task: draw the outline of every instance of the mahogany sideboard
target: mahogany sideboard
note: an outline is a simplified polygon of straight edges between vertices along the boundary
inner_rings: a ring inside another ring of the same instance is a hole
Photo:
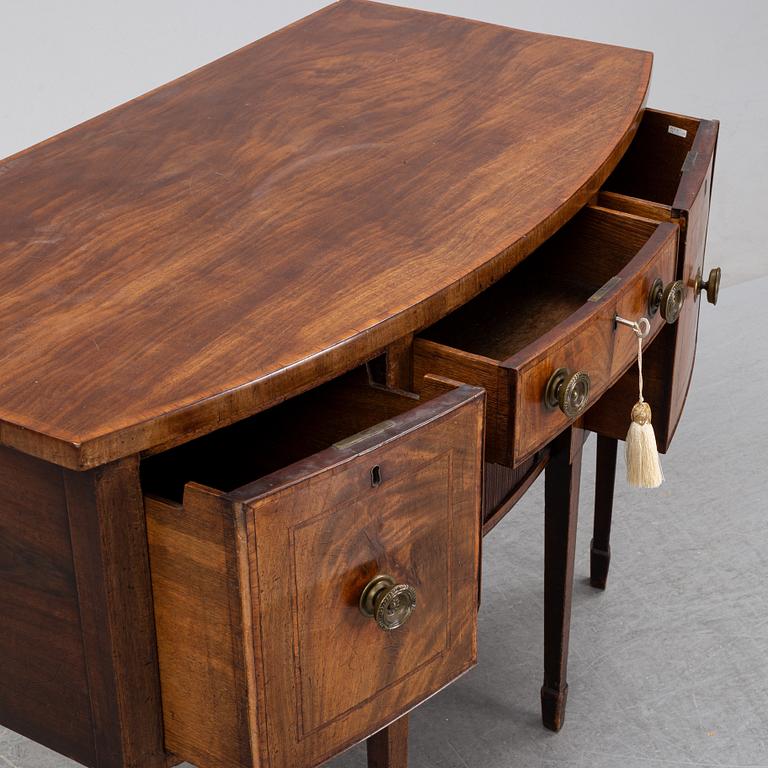
[[[407,760],[407,712],[476,664],[481,540],[546,469],[543,723],[558,730],[563,720],[581,447],[588,431],[598,433],[598,481],[592,561],[593,584],[605,587],[616,451],[637,393],[636,341],[614,318],[650,318],[644,373],[660,450],[667,450],[682,411],[692,370],[701,297],[716,301],[720,272],[705,275],[703,260],[718,123],[645,109],[652,54],[355,0],[343,0],[222,59],[0,162],[0,615],[0,723],[88,766],[153,768],[187,760],[203,768],[310,768],[366,738],[370,767],[403,767]]]

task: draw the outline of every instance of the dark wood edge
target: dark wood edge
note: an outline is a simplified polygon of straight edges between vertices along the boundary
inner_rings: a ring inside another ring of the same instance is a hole
[[[672,207],[673,215],[684,218],[694,202],[709,173],[711,164],[714,170],[714,160],[719,129],[719,121],[713,120],[702,120],[698,129],[689,155],[690,161],[690,167],[683,171],[680,183]]]
[[[63,472],[64,483],[82,628],[84,654],[91,706],[96,762],[99,768],[120,768],[139,765],[143,768],[162,768],[167,763],[164,747],[156,641],[146,536],[144,505],[140,487],[137,456],[85,473]]]
[[[496,255],[452,284],[361,333],[347,339],[319,355],[303,360],[240,386],[175,408],[157,417],[85,440],[36,432],[9,421],[0,422],[0,443],[70,469],[81,471],[151,449],[164,450],[245,418],[331,379],[371,359],[402,338],[432,324],[474,297],[506,274],[560,228],[593,198],[615,167],[636,134],[643,114],[651,73],[652,57],[649,53],[646,59],[644,85],[638,95],[638,108],[617,143],[594,172],[572,195],[527,233],[510,245],[499,244]],[[290,387],[284,384],[288,374],[292,376]]]

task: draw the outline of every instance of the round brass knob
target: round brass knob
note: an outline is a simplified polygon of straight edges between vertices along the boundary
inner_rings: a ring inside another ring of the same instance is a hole
[[[569,419],[577,418],[585,409],[589,399],[590,383],[590,376],[585,371],[578,371],[572,374],[567,368],[559,368],[551,376],[546,387],[544,400],[547,407],[552,408],[558,407]]]
[[[398,628],[407,622],[416,607],[416,593],[413,587],[407,584],[396,584],[394,579],[388,575],[383,574],[375,577],[364,588],[359,601],[359,607],[362,614],[369,618],[373,618],[381,629],[385,631],[391,631]]]
[[[706,291],[707,299],[712,305],[716,305],[718,300],[721,275],[721,268],[717,267],[710,270],[709,277],[706,282],[703,281],[701,269],[698,270],[694,286],[695,293],[698,296],[702,290]]]
[[[660,308],[662,318],[669,324],[675,323],[680,314],[684,301],[684,283],[680,280],[676,280],[666,286],[662,294]]]
[[[661,279],[657,278],[652,285],[648,301],[648,309],[651,316],[660,311],[662,318],[669,324],[675,323],[680,314],[685,298],[684,284],[681,280],[677,280],[664,287]]]

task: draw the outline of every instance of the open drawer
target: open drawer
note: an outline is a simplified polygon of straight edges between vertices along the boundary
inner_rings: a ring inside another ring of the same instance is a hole
[[[378,730],[460,675],[475,663],[484,392],[468,385],[453,388],[428,402],[375,387],[350,375],[234,426],[145,460],[142,467],[160,667],[166,746],[172,753],[199,766],[261,766],[301,768],[315,765]]]
[[[639,129],[631,146],[600,192],[599,205],[663,221],[673,221],[680,229],[677,276],[683,283],[685,294],[683,308],[678,323],[662,332],[644,362],[646,399],[652,404],[655,430],[660,450],[665,451],[669,445],[682,412],[694,364],[699,309],[702,295],[715,304],[719,287],[719,269],[708,274],[703,266],[718,127],[716,122],[645,109]],[[588,415],[587,427],[607,436],[622,438],[626,435],[626,420],[621,416],[631,408],[637,393],[637,372],[631,369]]]
[[[634,362],[637,342],[629,328],[617,329],[614,319],[617,313],[632,320],[649,314],[652,326],[649,342],[665,322],[649,301],[652,287],[658,279],[665,287],[674,281],[678,227],[589,206],[499,282],[456,311],[422,333],[414,342],[414,388],[425,394],[431,388],[425,374],[437,374],[486,388],[488,395],[486,460],[514,467],[548,443],[607,389]]]

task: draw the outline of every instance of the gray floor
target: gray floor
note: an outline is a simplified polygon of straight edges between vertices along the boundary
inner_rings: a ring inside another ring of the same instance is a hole
[[[560,734],[545,732],[539,724],[538,703],[541,669],[543,487],[541,480],[485,542],[478,667],[417,710],[412,717],[411,768],[577,768],[664,768],[700,766],[768,766],[768,537],[766,533],[766,481],[768,416],[764,389],[768,378],[768,277],[726,289],[717,307],[703,306],[697,365],[687,407],[671,452],[663,459],[667,482],[657,491],[630,490],[618,479],[612,569],[606,593],[595,592],[586,584],[595,443],[587,443],[570,654],[570,690],[566,726]],[[0,727],[0,768],[64,768],[75,764]],[[334,768],[363,767],[365,751],[359,746],[328,764]]]

